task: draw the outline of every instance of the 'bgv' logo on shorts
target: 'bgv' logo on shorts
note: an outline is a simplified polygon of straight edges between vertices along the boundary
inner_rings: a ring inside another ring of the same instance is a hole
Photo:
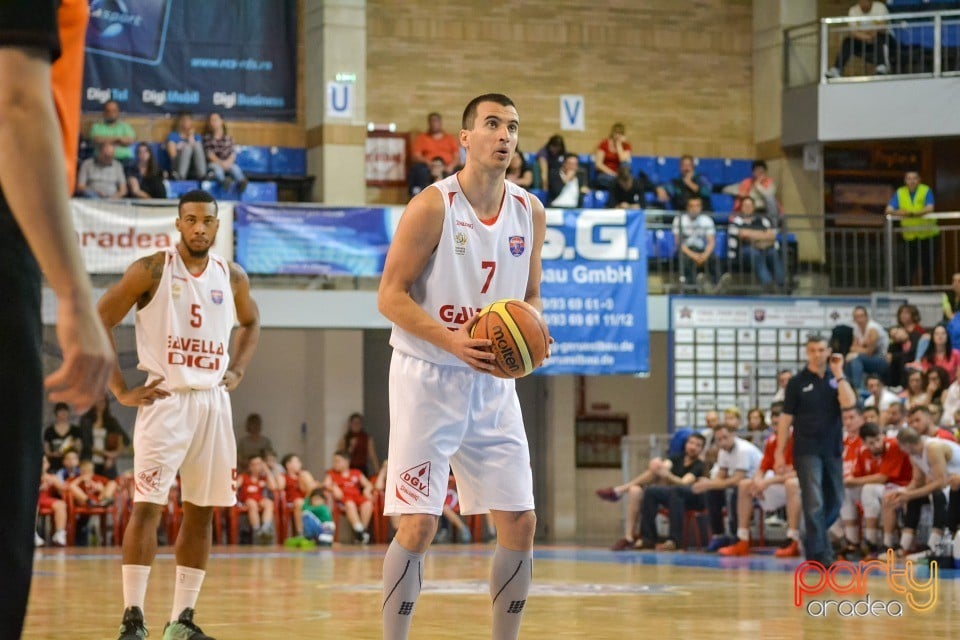
[[[431,462],[429,461],[417,465],[401,473],[400,479],[407,485],[426,497],[430,496],[430,484]]]

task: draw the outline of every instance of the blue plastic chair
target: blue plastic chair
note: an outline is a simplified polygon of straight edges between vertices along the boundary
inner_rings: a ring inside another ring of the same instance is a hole
[[[293,176],[301,176],[306,175],[306,150],[301,148],[279,147],[273,147],[271,150],[270,161],[270,172],[274,174]]]
[[[188,192],[199,188],[199,184],[197,181],[187,180],[165,180],[164,182],[167,198],[178,198]]]
[[[696,172],[704,176],[712,184],[717,185],[721,185],[725,184],[724,179],[724,160],[719,158],[701,158],[696,163]]]
[[[718,213],[729,213],[734,211],[734,205],[735,201],[734,196],[727,194],[715,194],[710,195],[713,210]]]
[[[240,202],[277,202],[278,198],[278,191],[276,182],[250,182],[240,197]]]
[[[255,146],[237,146],[236,149],[237,154],[236,163],[244,173],[251,174],[267,174],[271,173],[271,156],[269,147]]]
[[[748,159],[728,159],[724,159],[724,171],[722,183],[727,185],[737,183],[750,176],[752,172],[752,165],[753,161]]]

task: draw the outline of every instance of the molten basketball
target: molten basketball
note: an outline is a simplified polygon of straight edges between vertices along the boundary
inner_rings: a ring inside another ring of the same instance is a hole
[[[549,343],[549,331],[540,314],[536,309],[524,301],[513,299],[505,299],[494,302],[480,311],[479,317],[471,332],[471,337],[492,340],[492,349],[496,357],[493,362],[495,367],[491,374],[503,378],[518,378],[528,375],[541,365],[546,356]]]

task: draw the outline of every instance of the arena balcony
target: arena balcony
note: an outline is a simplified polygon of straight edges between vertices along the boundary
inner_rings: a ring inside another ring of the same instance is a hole
[[[782,142],[784,146],[841,141],[953,136],[960,134],[960,119],[956,118],[956,77],[960,75],[960,10],[913,12],[915,8],[937,6],[913,0],[888,1],[891,13],[887,17],[828,18],[787,29],[784,34],[784,87],[782,101]]]

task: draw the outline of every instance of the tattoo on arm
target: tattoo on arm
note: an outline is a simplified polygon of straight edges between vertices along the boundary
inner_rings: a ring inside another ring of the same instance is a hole
[[[138,261],[142,268],[149,273],[152,281],[152,287],[142,295],[140,302],[141,307],[149,302],[162,276],[165,262],[163,254],[155,254],[142,258]]]

